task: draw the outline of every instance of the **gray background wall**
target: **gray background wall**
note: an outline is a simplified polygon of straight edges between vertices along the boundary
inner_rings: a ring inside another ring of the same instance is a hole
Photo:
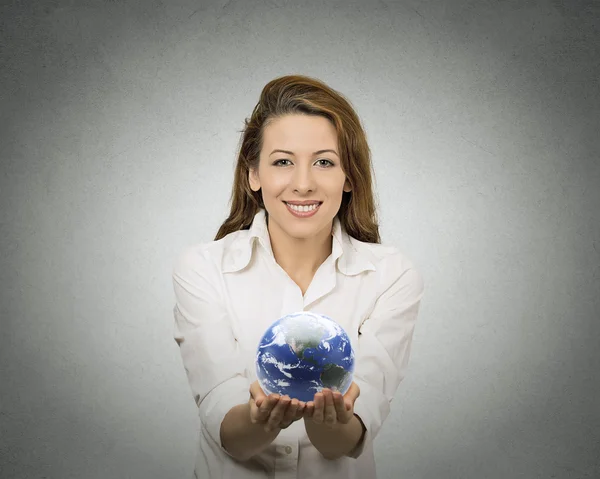
[[[240,1],[69,1],[5,2],[1,8],[0,191],[1,204],[0,476],[4,478],[191,478],[196,447],[197,415],[172,331],[173,294],[170,275],[175,256],[188,243],[211,240],[226,215],[239,134],[265,83],[278,76],[295,72],[318,77],[348,96],[364,121],[373,153],[384,242],[398,245],[421,269],[426,287],[409,370],[375,446],[380,478],[600,478],[599,322],[600,318],[599,2],[503,1]]]

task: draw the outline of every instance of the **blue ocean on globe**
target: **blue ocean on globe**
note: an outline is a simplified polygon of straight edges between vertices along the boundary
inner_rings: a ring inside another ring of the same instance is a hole
[[[265,394],[276,393],[307,402],[313,400],[315,394],[325,388],[339,391],[344,395],[352,383],[354,368],[354,352],[348,335],[339,324],[327,316],[310,312],[298,312],[283,317],[273,323],[264,334],[258,345],[256,357],[256,369],[258,380]]]

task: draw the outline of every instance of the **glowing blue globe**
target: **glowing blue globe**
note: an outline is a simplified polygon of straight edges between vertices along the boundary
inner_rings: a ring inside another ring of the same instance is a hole
[[[256,370],[259,383],[266,394],[275,393],[304,401],[313,401],[315,393],[327,388],[345,393],[351,385],[354,371],[354,352],[348,335],[338,323],[324,315],[307,312],[298,312],[283,317],[273,323],[264,334],[258,346],[256,357]]]

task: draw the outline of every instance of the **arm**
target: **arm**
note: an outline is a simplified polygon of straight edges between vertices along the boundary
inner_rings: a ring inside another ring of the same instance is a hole
[[[320,393],[315,394],[314,402],[308,402],[305,414],[305,427],[310,440],[323,456],[329,459],[335,459],[345,456],[356,458],[360,456],[367,441],[372,441],[389,413],[389,405],[404,375],[409,356],[414,327],[423,291],[423,280],[419,273],[409,265],[403,264],[401,255],[395,255],[384,262],[379,292],[374,308],[369,317],[360,326],[353,384],[344,397],[325,389]]]
[[[221,431],[221,438],[223,446],[228,453],[239,460],[247,460],[256,454],[260,452],[276,438],[281,429],[277,428],[270,431],[265,430],[264,424],[258,423],[252,423],[250,415],[250,403],[236,405],[227,413],[223,421]]]
[[[176,301],[174,308],[174,337],[179,347],[187,377],[198,409],[200,418],[214,442],[233,458],[245,459],[259,452],[273,441],[280,429],[268,432],[264,431],[264,424],[252,424],[250,414],[249,390],[250,384],[245,372],[244,360],[232,330],[228,313],[215,286],[220,273],[215,265],[196,248],[188,248],[178,258],[172,274]]]
[[[355,458],[359,457],[367,441],[373,441],[390,411],[390,404],[397,389],[405,374],[411,350],[412,339],[424,289],[423,279],[419,272],[403,259],[401,255],[395,254],[383,262],[380,289],[373,311],[360,327],[355,362],[354,380],[360,388],[360,395],[354,405],[354,412],[361,420],[365,427],[364,437],[353,451],[346,455]]]
[[[354,412],[354,405],[361,392],[358,386],[353,380],[348,391],[343,396],[340,392],[325,388],[314,396],[314,400],[307,403],[303,416],[305,420],[305,429],[310,440],[314,447],[327,459],[333,460],[352,453],[359,445],[363,439],[366,429],[360,418]]]
[[[250,386],[250,399],[246,405],[235,406],[227,414],[222,424],[221,433],[222,442],[227,450],[238,459],[246,460],[261,451],[274,440],[283,427],[287,427],[292,423],[302,418],[304,411],[304,403],[298,400],[276,394],[265,396],[257,380],[256,381]]]

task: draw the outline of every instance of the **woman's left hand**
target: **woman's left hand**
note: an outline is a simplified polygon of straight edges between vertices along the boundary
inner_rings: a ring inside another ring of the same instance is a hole
[[[360,394],[360,390],[357,384],[353,381],[346,394],[342,396],[340,392],[325,388],[320,392],[315,394],[313,401],[307,401],[303,416],[304,419],[317,424],[323,424],[329,427],[332,427],[339,423],[346,424],[354,417],[354,403]]]

